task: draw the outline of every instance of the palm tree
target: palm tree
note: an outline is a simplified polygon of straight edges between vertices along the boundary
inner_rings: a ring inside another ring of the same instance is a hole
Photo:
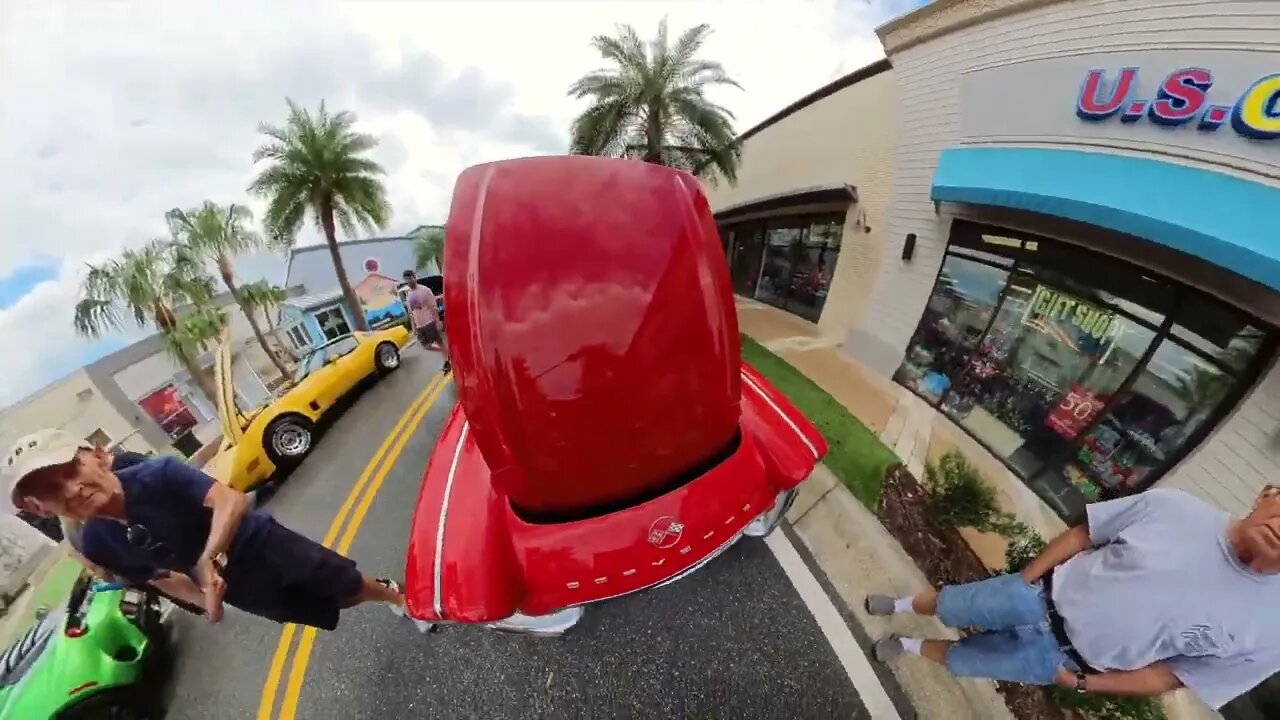
[[[173,330],[165,336],[166,348],[173,357],[180,360],[188,355],[194,357],[211,349],[211,344],[217,340],[222,330],[227,326],[226,312],[219,308],[201,306],[181,316]]]
[[[187,245],[196,256],[212,262],[224,284],[246,318],[260,346],[282,377],[290,377],[287,368],[268,342],[252,310],[245,301],[236,283],[233,258],[238,255],[260,249],[263,245],[261,238],[245,225],[253,220],[249,207],[235,203],[224,206],[206,200],[200,207],[187,210],[175,208],[166,213],[166,219],[175,238]]]
[[[180,337],[180,320],[174,308],[186,303],[193,303],[200,309],[213,298],[215,281],[207,273],[201,260],[185,246],[164,240],[153,240],[141,248],[125,250],[120,255],[97,265],[91,264],[81,287],[74,313],[74,325],[78,334],[95,339],[110,330],[123,330],[130,319],[139,327],[153,326],[169,339]],[[169,344],[171,353],[188,372],[211,403],[217,395],[212,378],[202,370],[196,361],[197,353],[180,339]]]
[[[254,162],[267,162],[249,187],[250,192],[266,199],[268,203],[264,224],[272,244],[278,247],[291,247],[298,231],[308,216],[323,230],[340,289],[355,318],[357,330],[369,330],[361,303],[352,288],[342,262],[336,235],[339,226],[347,237],[355,235],[358,228],[370,232],[386,226],[391,212],[380,177],[386,172],[366,154],[379,144],[376,138],[353,130],[355,115],[349,112],[329,113],[322,101],[315,115],[287,99],[289,114],[283,126],[260,125],[259,130],[269,139],[253,153]]]
[[[239,288],[248,307],[262,312],[271,334],[276,331],[276,324],[270,311],[279,307],[288,297],[286,290],[265,280],[261,280],[243,285]]]
[[[277,335],[277,327],[272,312],[282,304],[289,296],[283,288],[272,284],[265,280],[260,280],[243,285],[239,288],[246,313],[261,311],[268,327],[268,334],[277,340],[279,349],[288,359],[292,363],[296,364],[298,360],[296,353]],[[292,374],[286,375],[286,379],[290,378]]]
[[[421,226],[413,231],[410,235],[414,240],[415,264],[417,268],[424,268],[432,264],[443,274],[443,256],[445,237],[445,228],[437,226]]]
[[[568,94],[577,99],[590,98],[592,103],[572,124],[571,151],[578,154],[633,158],[679,168],[713,180],[716,172],[734,184],[741,151],[735,140],[731,111],[705,98],[705,91],[715,85],[729,85],[740,88],[719,63],[695,57],[711,31],[709,24],[700,24],[682,33],[673,45],[669,44],[666,19],[660,23],[656,38],[647,44],[641,41],[632,25],[619,26],[616,37],[595,36],[591,43],[614,67],[590,72],[571,85]]]

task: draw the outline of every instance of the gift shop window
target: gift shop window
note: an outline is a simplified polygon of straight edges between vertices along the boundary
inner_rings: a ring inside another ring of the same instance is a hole
[[[1086,503],[1143,491],[1187,454],[1240,398],[1276,345],[1273,333],[1239,311],[1146,270],[1066,243],[957,220],[935,287],[895,379],[944,412],[1004,462],[1066,520],[1080,519]]]

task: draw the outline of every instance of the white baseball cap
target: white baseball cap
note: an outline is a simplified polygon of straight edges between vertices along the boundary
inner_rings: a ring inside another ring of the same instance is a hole
[[[19,492],[22,481],[30,474],[41,469],[71,462],[80,449],[92,449],[91,445],[62,430],[45,429],[18,439],[9,448],[0,467],[9,489],[9,500],[13,509],[21,509],[22,496]]]

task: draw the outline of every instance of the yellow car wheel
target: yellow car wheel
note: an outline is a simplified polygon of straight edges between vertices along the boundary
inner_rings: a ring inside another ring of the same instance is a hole
[[[382,342],[375,349],[375,363],[376,369],[379,374],[386,374],[400,367],[401,359],[399,350],[394,343],[388,342]]]
[[[314,424],[308,419],[299,415],[285,415],[271,422],[264,433],[264,443],[267,454],[275,465],[287,467],[298,464],[310,452],[314,444],[315,432]]]

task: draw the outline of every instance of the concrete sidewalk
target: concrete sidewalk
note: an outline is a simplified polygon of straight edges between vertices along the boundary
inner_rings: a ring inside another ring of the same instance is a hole
[[[873,641],[893,630],[923,637],[954,638],[958,635],[932,618],[893,617],[892,626],[886,619],[867,615],[861,603],[868,592],[884,592],[898,597],[930,587],[927,579],[870,509],[857,500],[824,465],[803,484],[787,519],[865,635]],[[900,396],[838,353],[838,340],[822,336],[816,325],[756,301],[738,299],[740,329],[798,369],[848,409],[883,440],[887,434],[899,442],[888,443],[908,465],[922,471],[928,447],[916,422],[908,426],[908,416],[899,410]],[[1012,716],[991,682],[955,679],[941,667],[918,658],[908,658],[890,670],[921,720],[1011,720]]]
[[[930,587],[926,578],[875,515],[848,492],[825,466],[820,466],[804,484],[788,516],[794,530],[867,637],[873,641],[892,631],[920,637],[956,639],[957,634],[933,618],[897,617],[891,620],[867,615],[861,603],[868,592],[882,592],[901,597]],[[1009,720],[1013,718],[991,681],[956,679],[940,666],[920,658],[907,658],[890,668],[898,684],[921,720]]]

